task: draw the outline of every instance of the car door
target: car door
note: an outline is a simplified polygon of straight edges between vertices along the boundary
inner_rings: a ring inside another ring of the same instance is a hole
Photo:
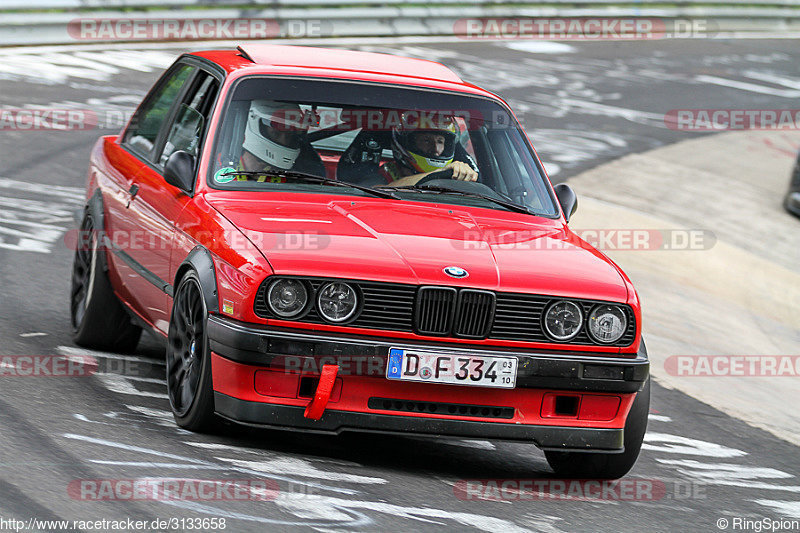
[[[136,313],[152,323],[152,313],[148,312],[148,303],[158,298],[154,292],[155,287],[145,276],[146,271],[134,258],[139,256],[139,249],[150,245],[144,238],[144,232],[136,211],[130,209],[138,187],[138,178],[142,170],[152,158],[161,135],[165,128],[176,101],[196,72],[197,67],[184,62],[178,62],[169,69],[155,85],[134,114],[116,149],[120,159],[128,162],[129,166],[135,165],[136,172],[128,173],[124,182],[120,182],[114,194],[105,194],[106,209],[109,215],[106,223],[111,241],[112,259],[120,281],[118,289],[124,300],[128,302]]]
[[[133,247],[130,252],[131,258],[141,269],[141,274],[150,285],[141,291],[141,311],[149,321],[164,333],[168,332],[171,295],[170,261],[176,220],[183,209],[191,199],[189,195],[165,181],[163,177],[164,167],[171,154],[181,149],[197,159],[206,131],[209,117],[219,91],[220,82],[215,75],[201,68],[197,68],[176,99],[172,110],[162,128],[153,150],[133,182],[129,210],[131,223],[138,225],[136,229],[141,236],[142,246]]]

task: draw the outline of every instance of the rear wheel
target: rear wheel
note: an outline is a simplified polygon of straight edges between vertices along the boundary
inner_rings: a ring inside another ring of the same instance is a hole
[[[638,457],[647,426],[650,401],[650,379],[649,376],[642,390],[637,395],[627,418],[624,430],[624,452],[619,454],[545,451],[545,455],[549,464],[558,475],[571,478],[592,479],[618,479],[627,474],[634,465]]]
[[[218,421],[214,411],[213,390],[211,372],[210,352],[206,331],[207,311],[198,275],[193,271],[189,271],[181,280],[175,293],[170,323],[166,357],[168,394],[175,421],[179,426],[192,431],[207,432],[215,428]]]
[[[136,348],[142,332],[141,328],[132,323],[130,316],[116,296],[101,263],[101,254],[105,253],[99,242],[98,233],[93,217],[87,211],[82,221],[73,264],[70,298],[70,310],[73,339],[76,344],[89,348],[119,352],[130,352]]]

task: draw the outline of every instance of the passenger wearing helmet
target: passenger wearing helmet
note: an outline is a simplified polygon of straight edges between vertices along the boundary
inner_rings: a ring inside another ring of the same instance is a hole
[[[479,175],[473,160],[468,162],[456,160],[456,152],[458,145],[457,125],[451,116],[440,117],[433,123],[413,124],[408,115],[404,115],[400,123],[392,129],[391,144],[394,160],[383,165],[380,170],[381,174],[390,181],[392,186],[414,185],[424,177],[431,173],[447,169],[453,169],[452,179],[467,181],[476,181]],[[462,148],[463,158],[471,159]]]
[[[256,171],[297,170],[308,173],[324,176],[324,168],[320,159],[307,140],[308,125],[304,124],[303,113],[298,105],[261,100],[254,100],[250,106],[244,135],[243,148],[238,170],[247,171]],[[257,176],[256,181],[286,181],[282,178],[270,178],[266,176]],[[238,176],[237,180],[246,181],[248,176]]]

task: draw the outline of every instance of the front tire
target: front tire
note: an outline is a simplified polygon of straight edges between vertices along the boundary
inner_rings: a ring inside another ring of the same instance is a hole
[[[570,478],[589,479],[617,479],[626,475],[637,461],[647,427],[650,402],[650,379],[649,376],[642,390],[637,395],[626,420],[624,431],[624,452],[619,454],[545,451],[545,455],[549,465],[558,475]]]
[[[180,427],[197,432],[210,432],[217,426],[218,420],[215,414],[209,345],[206,330],[208,314],[199,278],[192,269],[181,280],[175,292],[169,330],[166,357],[168,396],[175,421]]]
[[[115,352],[129,352],[135,349],[139,341],[142,329],[131,322],[130,316],[114,293],[110,282],[102,265],[102,255],[105,251],[100,242],[100,233],[91,214],[87,210],[81,224],[73,265],[70,298],[70,314],[74,342],[82,347]]]

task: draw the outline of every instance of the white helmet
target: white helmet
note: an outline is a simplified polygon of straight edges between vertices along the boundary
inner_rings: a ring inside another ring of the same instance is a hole
[[[308,126],[303,124],[303,113],[297,104],[286,104],[265,100],[255,100],[251,103],[244,137],[243,148],[268,164],[279,169],[288,170],[293,166],[301,150]]]

